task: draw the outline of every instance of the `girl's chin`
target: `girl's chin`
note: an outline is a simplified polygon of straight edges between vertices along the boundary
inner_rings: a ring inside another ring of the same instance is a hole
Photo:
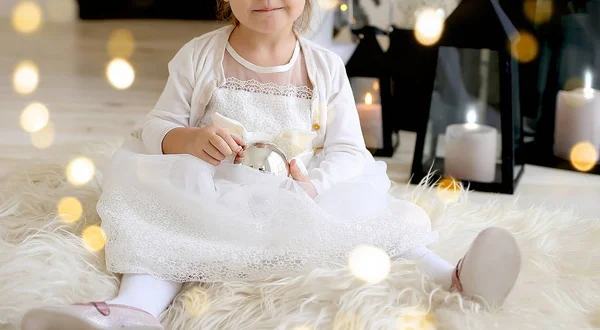
[[[277,33],[283,31],[287,28],[289,28],[294,25],[289,23],[289,22],[278,19],[266,19],[262,20],[256,20],[251,24],[247,25],[250,29],[256,32],[263,34],[272,34]]]

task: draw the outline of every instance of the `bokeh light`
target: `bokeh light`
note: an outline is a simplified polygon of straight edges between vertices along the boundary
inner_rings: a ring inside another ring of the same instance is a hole
[[[72,184],[77,186],[86,184],[94,177],[95,173],[95,167],[93,162],[89,159],[85,157],[79,157],[72,160],[68,165],[66,170],[66,174],[68,181]]]
[[[184,309],[186,313],[195,317],[200,317],[207,313],[210,310],[211,306],[210,298],[207,292],[200,286],[194,286],[193,288],[185,292],[183,298]]]
[[[445,177],[440,180],[437,185],[437,195],[440,200],[446,203],[455,203],[459,198],[461,194],[461,186],[460,182],[451,177]]]
[[[19,1],[13,9],[12,12],[12,24],[15,30],[22,33],[26,34],[30,34],[35,32],[39,29],[42,24],[43,20],[43,14],[42,10],[36,2],[30,1]]]
[[[319,0],[319,7],[326,10],[331,10],[337,7],[339,3],[339,1],[335,0]]]
[[[403,311],[401,315],[397,319],[397,323],[396,330],[437,330],[437,321],[435,315],[434,315],[423,308],[410,308]]]
[[[575,76],[567,80],[563,87],[563,90],[568,91],[577,90],[575,89],[583,88],[584,86],[584,81],[581,77],[577,76]]]
[[[434,45],[436,43],[440,40],[442,33],[444,29],[444,17],[441,13],[434,9],[426,9],[418,15],[415,25],[414,30],[414,34],[417,41],[423,45],[428,46]]]
[[[98,251],[104,248],[106,240],[105,232],[97,225],[93,225],[88,227],[83,231],[82,236],[83,241],[85,245],[89,250],[94,251]]]
[[[42,129],[36,132],[30,133],[30,140],[33,146],[39,149],[44,149],[50,147],[54,141],[55,137],[55,129],[53,124],[50,120],[47,125]]]
[[[526,31],[520,31],[519,34],[520,34],[519,38],[513,38],[513,42],[510,42],[510,47],[511,55],[518,61],[522,63],[527,63],[533,61],[538,55],[539,49],[539,45],[537,39],[530,33]]]
[[[81,202],[75,197],[67,196],[69,197],[64,197],[58,202],[57,209],[58,214],[61,220],[68,222],[74,222],[78,221],[83,213],[83,208]]]
[[[589,171],[595,167],[598,161],[598,150],[588,141],[578,143],[571,149],[570,156],[570,161],[573,167],[579,171],[585,172]]]
[[[523,5],[523,8],[525,15],[530,22],[537,24],[542,24],[547,22],[552,18],[554,8],[552,0],[526,0]]]
[[[133,83],[135,79],[135,72],[133,68],[129,62],[123,59],[119,58],[111,61],[107,68],[107,77],[111,85],[117,89],[122,90],[129,88]]]
[[[363,134],[366,146],[372,148],[377,148],[378,141],[379,141],[378,137],[368,132],[364,132],[363,130]]]
[[[27,132],[32,133],[36,132],[46,127],[49,121],[49,111],[46,106],[40,103],[36,102],[29,105],[23,110],[20,116],[20,124],[22,129]]]
[[[76,2],[72,0],[48,0],[47,4],[47,8],[48,16],[49,20],[54,22],[63,23],[71,21],[77,17],[77,11]]]
[[[135,41],[134,35],[130,30],[122,28],[123,29],[117,29],[112,32],[109,37],[107,45],[107,52],[111,58],[122,58],[126,59],[131,57],[135,51],[136,46]]]
[[[376,80],[373,84],[372,88],[374,89],[372,90],[378,91],[380,87],[378,80],[377,82]]]
[[[16,92],[20,94],[30,94],[34,92],[37,88],[39,83],[39,72],[37,67],[34,62],[28,61],[23,61],[18,64],[14,72],[13,77],[13,87]]]
[[[390,272],[391,262],[387,253],[379,248],[367,245],[359,245],[350,254],[348,262],[351,272],[358,278],[372,284],[378,283],[386,278]]]
[[[346,4],[342,4],[341,6],[340,4],[340,10],[344,12],[348,10],[348,6]]]

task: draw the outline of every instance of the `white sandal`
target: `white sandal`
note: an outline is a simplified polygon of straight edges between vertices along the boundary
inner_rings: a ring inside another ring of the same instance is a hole
[[[21,326],[22,330],[64,330],[68,329],[87,330],[121,329],[134,330],[164,330],[160,322],[152,315],[142,310],[130,306],[120,305],[110,305],[104,302],[92,302],[92,303],[61,306],[56,306],[44,307],[33,309],[26,313],[22,321]]]
[[[462,293],[466,297],[470,298],[481,299],[492,308],[496,308],[502,305],[514,286],[520,272],[521,262],[521,256],[519,248],[515,239],[510,232],[502,228],[492,227],[484,230],[476,237],[464,257],[458,262],[452,277],[452,289]]]

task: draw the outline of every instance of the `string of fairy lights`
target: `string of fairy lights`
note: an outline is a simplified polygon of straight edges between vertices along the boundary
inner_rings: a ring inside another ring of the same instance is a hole
[[[14,30],[26,37],[38,32],[46,22],[68,22],[76,16],[75,0],[46,0],[44,8],[34,0],[18,1],[12,12],[12,25]],[[106,67],[106,79],[109,85],[119,91],[127,90],[134,84],[136,76],[134,66],[129,62],[136,49],[136,40],[131,30],[120,28],[111,32],[107,39],[106,50],[109,57]],[[391,264],[390,257],[381,249],[365,245],[356,247],[349,256],[348,265],[353,275],[367,283],[375,284],[385,280],[390,271]],[[52,118],[51,110],[41,102],[35,101],[25,106],[20,115],[20,127],[29,135],[32,145],[39,149],[49,148],[54,142],[56,133]],[[441,8],[422,8],[417,14],[414,29],[414,35],[417,41],[426,46],[433,46],[439,41],[443,33],[446,14]],[[13,89],[17,94],[34,96],[40,84],[40,69],[33,61],[25,59],[16,64],[12,80]],[[88,158],[79,156],[71,160],[67,166],[65,174],[69,183],[75,187],[85,186],[94,178],[96,170],[93,161]],[[539,47],[536,37],[528,31],[520,31],[519,38],[509,45],[513,57],[522,63],[530,62],[538,57]],[[553,16],[553,0],[526,0],[523,9],[526,17],[532,22],[538,25],[547,23]],[[57,212],[61,220],[67,223],[78,223],[83,216],[84,207],[76,196],[63,196],[57,203]],[[584,142],[573,148],[571,161],[579,171],[589,171],[596,163],[598,155],[593,145]],[[184,301],[186,310],[193,316],[199,317],[209,309],[210,300],[207,294],[201,287],[187,291]],[[426,324],[428,329],[435,329],[435,319],[428,311],[415,310],[403,314],[398,329],[408,329],[416,324]],[[461,195],[462,186],[452,178],[444,178],[438,184],[438,196],[441,201],[448,204],[457,202]],[[82,241],[90,251],[99,251],[104,248],[105,234],[98,225],[86,226],[82,233]],[[348,14],[349,22],[353,21],[351,1],[319,0],[318,5],[327,10],[339,10]],[[340,324],[354,321],[355,315],[345,314],[335,320]],[[567,82],[566,88],[573,88],[583,84],[582,79],[575,77]],[[309,326],[298,325],[294,330],[312,330]],[[427,205],[420,204],[416,202],[427,211]]]
[[[15,31],[26,37],[33,35],[41,29],[47,21],[54,23],[62,23],[71,21],[76,14],[75,0],[46,0],[44,8],[35,1],[18,1],[12,10],[11,22]],[[109,36],[107,44],[107,52],[110,58],[106,68],[106,78],[110,85],[118,90],[124,90],[130,88],[135,80],[135,70],[128,60],[133,54],[135,50],[135,41],[131,31],[124,29],[117,29]],[[29,135],[32,145],[40,150],[50,147],[54,142],[56,134],[50,111],[46,105],[41,102],[35,101],[25,106],[19,118],[20,126]],[[17,94],[34,96],[40,82],[40,71],[36,63],[30,60],[23,60],[17,64],[14,70],[12,81],[13,89]],[[76,187],[88,184],[95,177],[95,165],[89,158],[80,156],[73,159],[68,163],[65,174],[69,183]],[[83,205],[76,196],[63,196],[57,203],[56,211],[60,220],[69,223],[76,223],[83,217]],[[103,249],[105,242],[105,234],[98,225],[90,225],[83,230],[81,236],[84,244],[90,251],[99,251]]]

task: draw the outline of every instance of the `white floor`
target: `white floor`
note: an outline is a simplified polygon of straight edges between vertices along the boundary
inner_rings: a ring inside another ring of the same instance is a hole
[[[119,21],[72,23],[61,25],[45,24],[38,32],[28,35],[21,35],[13,30],[8,20],[0,21],[0,115],[0,176],[5,175],[24,162],[34,162],[42,151],[33,146],[29,134],[22,130],[19,123],[21,111],[31,102],[41,102],[49,109],[51,121],[55,131],[53,144],[45,152],[62,144],[90,140],[111,139],[127,133],[154,105],[164,85],[167,74],[167,62],[186,41],[220,25],[213,22]],[[483,202],[492,199],[515,203],[525,208],[540,204],[548,208],[572,207],[582,215],[598,218],[600,214],[600,176],[549,169],[528,165],[515,195],[472,193],[472,201]],[[118,90],[111,86],[106,78],[106,66],[111,59],[107,52],[107,41],[111,33],[117,28],[127,28],[135,37],[135,52],[129,60],[136,72],[136,79],[130,89]],[[391,178],[401,184],[409,181],[414,135],[409,133],[403,133],[401,146],[393,159],[382,159],[389,163]],[[18,64],[23,60],[33,61],[39,69],[40,84],[32,94],[20,95],[13,88],[13,73]]]

